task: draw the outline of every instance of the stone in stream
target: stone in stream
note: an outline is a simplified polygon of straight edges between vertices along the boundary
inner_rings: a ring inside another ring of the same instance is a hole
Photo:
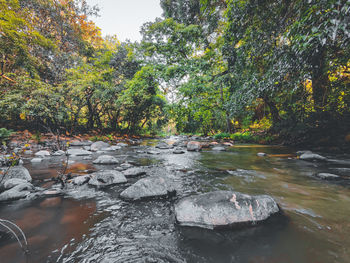
[[[107,148],[102,148],[101,151],[114,151],[122,149],[122,147],[121,146],[117,146],[113,145],[115,146],[105,147]]]
[[[11,201],[20,199],[25,198],[34,190],[34,186],[30,183],[26,182],[25,183],[17,185],[10,189],[5,191],[0,194],[0,201]]]
[[[65,155],[65,152],[63,150],[59,150],[55,152],[51,155],[56,156],[60,156]]]
[[[322,161],[326,161],[327,159],[327,158],[322,156],[318,154],[313,153],[309,151],[305,152],[299,156],[299,159],[309,161],[317,160]]]
[[[123,147],[127,147],[129,145],[125,143],[120,143],[122,142],[118,143],[117,142],[117,146]]]
[[[41,151],[35,153],[35,156],[41,157],[50,156],[50,152],[45,150],[41,150]]]
[[[6,168],[0,169],[1,172],[6,173],[6,175],[4,179],[2,184],[8,180],[14,178],[22,179],[28,182],[30,182],[32,181],[32,177],[31,177],[29,172],[25,167],[21,166],[16,166],[9,168],[10,169]]]
[[[102,171],[91,174],[91,179],[89,180],[89,184],[95,186],[103,187],[104,186],[108,186],[116,184],[125,183],[127,182],[127,180],[124,175],[120,172],[112,170],[105,170],[107,171]]]
[[[31,158],[31,163],[40,163],[44,160],[41,158],[33,158],[32,160]]]
[[[119,162],[120,161],[116,158],[112,156],[108,155],[102,155],[97,158],[97,159],[92,162],[95,164],[118,164]]]
[[[73,141],[69,144],[72,146],[88,146],[92,145],[92,142],[90,141]]]
[[[159,151],[149,150],[148,149],[147,154],[156,155],[160,154],[160,152]]]
[[[3,184],[5,189],[10,189],[18,185],[27,183],[28,181],[24,179],[16,178],[12,178],[7,180],[6,180],[4,184]]]
[[[341,177],[337,175],[329,173],[317,173],[319,174],[315,174],[315,177],[325,180],[337,180],[341,179]]]
[[[147,174],[146,173],[142,168],[136,167],[132,167],[134,168],[130,168],[124,171],[123,172],[124,176],[128,178],[131,177],[135,177],[143,175]]]
[[[201,148],[201,143],[196,141],[191,141],[187,143],[187,151],[200,151],[202,147]]]
[[[147,177],[140,180],[126,189],[120,194],[121,198],[128,200],[139,200],[148,198],[161,197],[168,197],[172,195],[176,194],[176,191],[174,183],[171,179],[163,177]]]
[[[71,179],[71,183],[73,183],[75,185],[82,185],[88,183],[91,178],[91,176],[89,175],[80,175],[82,176],[73,177],[75,178]]]
[[[175,205],[175,214],[177,222],[181,225],[198,227],[210,229],[221,228],[228,228],[245,224],[252,225],[258,222],[268,219],[270,216],[279,212],[279,207],[272,197],[265,195],[252,196],[232,191],[216,191],[208,193],[186,197],[179,200]]]
[[[226,148],[221,146],[216,146],[211,149],[214,151],[226,151]]]
[[[98,142],[94,142],[90,147],[91,151],[96,151],[94,152],[101,150],[102,148],[106,148],[109,147],[109,144],[105,142],[101,141],[96,141]]]
[[[82,149],[68,149],[67,151],[68,155],[77,156],[88,156],[92,154],[92,152]]]
[[[186,152],[180,149],[175,149],[173,152],[173,154],[183,154]]]
[[[256,156],[262,157],[267,156],[267,154],[262,152],[260,152],[256,154],[258,155]]]
[[[159,142],[155,147],[155,148],[162,149],[168,149],[172,147],[172,146],[169,145],[165,142]]]

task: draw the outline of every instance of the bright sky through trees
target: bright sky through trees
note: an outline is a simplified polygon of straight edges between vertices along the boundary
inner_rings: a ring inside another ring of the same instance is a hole
[[[119,40],[123,41],[127,39],[134,41],[140,40],[141,38],[139,31],[142,24],[149,21],[153,21],[157,17],[161,17],[162,11],[158,0],[87,0],[89,5],[93,5],[97,4],[100,8],[100,16],[93,18],[94,22],[102,29],[103,36],[116,34]]]

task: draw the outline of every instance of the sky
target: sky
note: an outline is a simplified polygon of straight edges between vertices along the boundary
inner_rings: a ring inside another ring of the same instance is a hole
[[[160,0],[87,0],[87,2],[90,6],[96,4],[100,7],[99,17],[91,17],[97,26],[101,28],[103,36],[108,35],[116,35],[120,41],[124,41],[128,39],[132,41],[141,41],[140,28],[144,22],[154,21],[155,17],[160,17],[162,13],[162,10],[160,6]]]

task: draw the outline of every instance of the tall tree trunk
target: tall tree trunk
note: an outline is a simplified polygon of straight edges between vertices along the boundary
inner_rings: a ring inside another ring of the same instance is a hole
[[[320,52],[317,53],[313,56],[312,61],[312,73],[311,71],[312,77],[312,94],[314,102],[314,108],[316,112],[321,113],[324,109],[324,108],[327,104],[327,90],[329,83],[328,75],[327,73],[326,60],[325,55],[326,57],[326,51],[324,48],[320,48]]]
[[[267,97],[269,96],[264,96],[263,101],[264,99],[265,104],[269,107],[273,122],[273,124],[274,124],[278,123],[281,119],[279,112],[275,104],[272,100]]]

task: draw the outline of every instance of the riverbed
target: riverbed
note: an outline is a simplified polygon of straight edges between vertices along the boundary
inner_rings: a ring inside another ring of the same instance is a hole
[[[345,179],[334,181],[325,181],[313,176],[319,172],[335,172],[342,168],[350,168],[350,156],[345,154],[335,154],[321,153],[334,162],[308,162],[296,158],[296,149],[279,146],[271,146],[239,144],[229,147],[224,151],[214,151],[210,148],[197,152],[186,152],[182,154],[174,154],[172,149],[157,150],[161,154],[148,154],[144,151],[153,147],[158,141],[148,140],[137,146],[131,146],[109,153],[125,163],[144,168],[148,175],[168,174],[176,181],[178,191],[175,197],[132,202],[121,200],[119,195],[124,189],[136,182],[139,178],[130,179],[126,184],[112,186],[106,189],[97,189],[87,185],[76,190],[72,190],[63,196],[16,201],[0,205],[0,217],[13,221],[20,226],[27,236],[29,247],[29,255],[24,255],[15,240],[7,236],[0,237],[0,258],[2,263],[41,262],[104,262],[301,262],[350,262],[350,183]],[[208,230],[178,226],[175,219],[173,205],[180,197],[207,192],[214,190],[233,190],[249,194],[266,194],[272,196],[280,206],[283,214],[257,226],[228,230]],[[25,160],[24,165],[29,171],[38,186],[50,187],[50,183],[40,181],[56,175],[61,168],[64,157],[48,157],[42,163],[33,164]],[[95,165],[91,162],[99,155],[95,153],[90,161],[80,157],[74,157],[69,160],[73,162],[68,169],[73,173],[84,174],[103,169],[118,169],[118,165]],[[257,156],[259,152],[267,153],[267,156]]]

